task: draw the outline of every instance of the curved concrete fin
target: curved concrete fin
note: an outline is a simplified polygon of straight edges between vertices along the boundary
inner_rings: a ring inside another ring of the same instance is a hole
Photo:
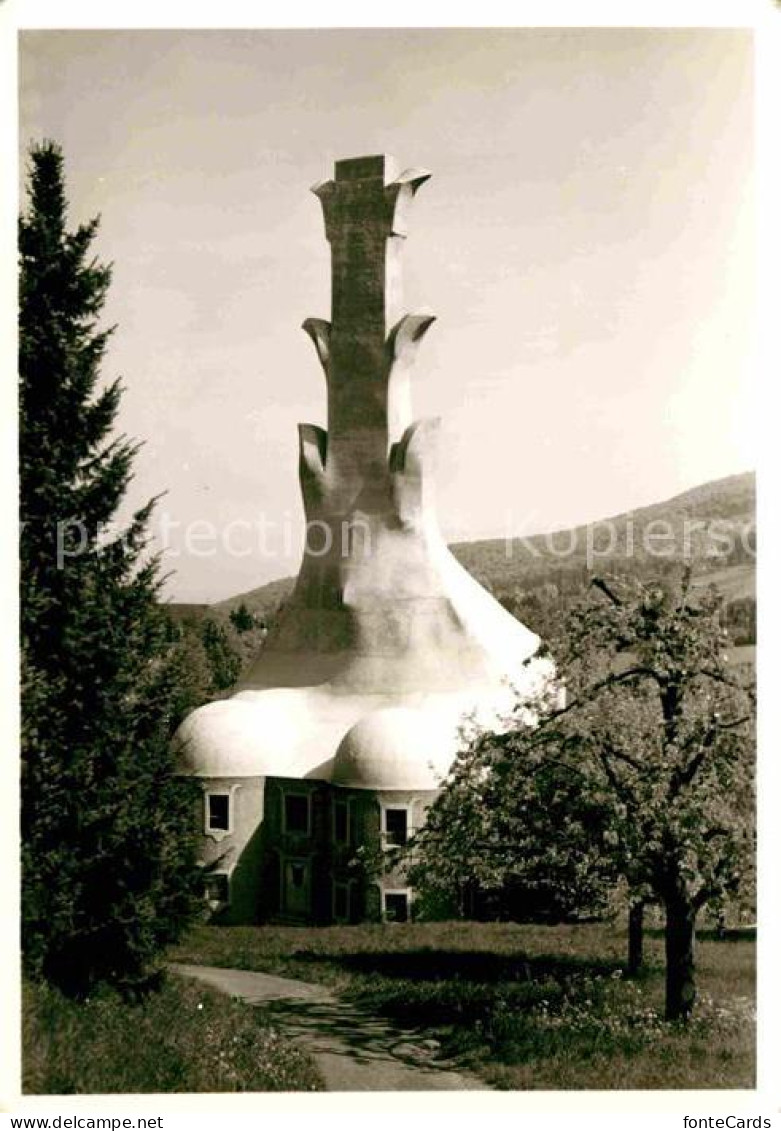
[[[309,513],[310,506],[315,506],[322,501],[325,491],[325,467],[327,456],[328,433],[319,426],[304,423],[298,425],[299,437],[299,477],[305,509]]]
[[[429,170],[414,168],[410,168],[403,171],[391,184],[402,186],[408,186],[414,195],[421,185],[431,178],[432,174]]]
[[[315,183],[311,188],[311,192],[319,198],[321,205],[325,230],[326,239],[330,242],[333,235],[332,227],[329,221],[332,211],[333,196],[336,188],[334,180],[325,180]]]
[[[332,179],[325,179],[312,184],[310,191],[315,195],[321,198],[330,194],[333,189],[334,183]]]
[[[432,176],[426,170],[408,169],[384,188],[388,204],[391,235],[406,236],[408,227],[409,210],[413,199],[420,186]]]
[[[401,441],[391,443],[389,451],[388,464],[389,470],[392,475],[399,472],[403,469],[404,448],[402,448]]]
[[[386,345],[389,354],[392,361],[398,360],[419,342],[436,319],[433,313],[426,312],[417,314],[408,314],[404,316],[393,326],[388,335]]]
[[[408,528],[419,528],[425,520],[434,520],[433,491],[433,474],[438,445],[440,418],[428,418],[416,422],[409,426],[399,442],[392,447],[390,457],[390,469],[392,477],[395,510],[402,525]]]
[[[330,345],[331,325],[328,321],[318,318],[308,318],[302,323],[302,328],[312,340],[324,371],[327,376],[330,357]]]
[[[433,417],[416,421],[408,427],[398,444],[394,445],[396,464],[395,470],[406,475],[424,473],[431,467],[437,452],[439,432],[441,424],[441,417]]]

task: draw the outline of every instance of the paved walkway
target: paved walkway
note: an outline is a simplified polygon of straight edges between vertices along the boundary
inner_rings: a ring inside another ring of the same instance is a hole
[[[366,1012],[341,998],[326,987],[256,972],[191,965],[172,965],[174,972],[197,979],[231,996],[241,998],[251,1004],[263,1004],[273,1016],[274,1021],[312,1055],[329,1091],[409,1091],[486,1089],[487,1085],[469,1074],[457,1071],[441,1056],[440,1043],[417,1031],[404,1029]]]

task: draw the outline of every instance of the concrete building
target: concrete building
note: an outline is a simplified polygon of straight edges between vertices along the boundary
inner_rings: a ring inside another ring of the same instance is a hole
[[[322,365],[328,389],[328,429],[305,423],[299,427],[300,480],[307,525],[306,546],[295,590],[253,665],[230,698],[202,706],[186,719],[177,735],[183,767],[203,784],[203,860],[210,864],[210,903],[228,921],[340,922],[384,916],[404,920],[410,913],[412,895],[402,873],[386,867],[356,868],[354,861],[405,841],[420,824],[454,758],[465,714],[487,723],[502,717],[519,691],[530,698],[551,674],[545,663],[533,658],[539,640],[500,606],[453,558],[438,529],[432,489],[438,421],[411,419],[410,377],[417,344],[434,321],[433,315],[403,313],[401,285],[401,256],[413,197],[430,174],[413,169],[396,176],[389,157],[370,156],[336,162],[334,179],[313,187],[322,204],[332,260],[332,320],[308,319],[304,324]]]

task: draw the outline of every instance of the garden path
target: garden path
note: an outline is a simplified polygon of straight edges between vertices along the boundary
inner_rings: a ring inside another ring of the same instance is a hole
[[[472,1075],[455,1069],[442,1057],[439,1043],[419,1031],[401,1028],[346,1001],[325,986],[251,971],[192,965],[175,964],[170,968],[176,973],[197,979],[224,993],[255,1005],[263,1004],[271,1013],[275,1022],[314,1058],[328,1091],[388,1091],[471,1090],[487,1089],[487,1085]]]

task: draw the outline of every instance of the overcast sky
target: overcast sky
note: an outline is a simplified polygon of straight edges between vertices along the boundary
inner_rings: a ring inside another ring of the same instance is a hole
[[[115,264],[107,317],[118,324],[105,372],[126,382],[119,429],[146,442],[137,460],[131,502],[168,490],[158,514],[172,521],[169,596],[186,601],[216,600],[295,571],[300,530],[296,423],[326,423],[322,371],[299,323],[329,313],[329,263],[319,204],[307,188],[330,175],[334,159],[384,151],[434,174],[416,199],[405,259],[407,308],[433,310],[439,318],[421,348],[414,379],[414,415],[444,417],[439,492],[441,525],[449,539],[525,534],[596,519],[753,466],[750,393],[753,379],[752,45],[750,32],[706,29],[195,31],[26,32],[21,36],[21,143],[50,136],[64,146],[73,222],[102,214],[98,253]],[[287,529],[291,545],[267,526],[265,552],[233,556],[203,540],[185,553],[181,531],[192,523],[256,522],[259,514]]]

